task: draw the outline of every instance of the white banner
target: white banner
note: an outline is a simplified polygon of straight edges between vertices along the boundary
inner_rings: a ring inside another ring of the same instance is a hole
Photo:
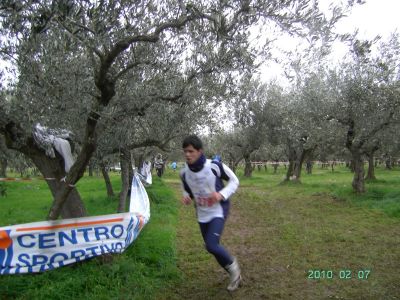
[[[50,221],[37,222],[5,227],[0,227],[0,274],[10,274],[42,272],[107,253],[121,253],[134,241],[150,217],[150,208],[148,195],[136,174],[132,182],[130,211],[125,213]]]
[[[139,177],[143,183],[147,186],[152,184],[151,164],[150,162],[146,163],[147,162],[143,162],[143,165],[141,169],[140,170]]]

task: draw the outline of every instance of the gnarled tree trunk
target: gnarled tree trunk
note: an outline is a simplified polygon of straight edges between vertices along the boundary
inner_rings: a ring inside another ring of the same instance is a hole
[[[250,159],[250,156],[244,156],[245,162],[244,176],[247,177],[251,177],[252,175],[252,171],[253,171]]]
[[[51,158],[46,156],[45,151],[39,148],[34,141],[30,132],[26,132],[20,125],[16,123],[5,114],[0,119],[0,132],[4,135],[7,147],[19,151],[32,160],[35,165],[47,180],[48,185],[54,198],[54,200],[47,217],[48,219],[53,220],[57,219],[60,215],[64,218],[77,217],[86,216],[86,211],[83,202],[82,202],[74,184],[82,177],[89,159],[95,149],[94,140],[91,139],[83,145],[81,152],[74,164],[67,174],[65,173],[64,162],[61,156],[56,152],[56,158]],[[89,119],[88,124],[94,120]]]
[[[53,196],[54,197],[63,189],[66,184],[63,180],[66,174],[64,168],[64,164],[63,159],[60,155],[56,153],[56,158],[50,158],[45,155],[43,151],[35,151],[27,155],[31,158],[35,165],[40,171],[44,177],[50,189]],[[79,193],[75,187],[72,187],[72,189],[68,195],[66,200],[63,204],[60,212],[62,218],[67,218],[82,217],[87,215],[87,213],[84,204],[81,199]]]
[[[360,149],[354,148],[351,149],[351,150],[353,166],[354,166],[354,175],[352,183],[353,190],[357,193],[360,194],[365,192],[366,191],[365,187],[364,174],[364,163]]]
[[[368,170],[367,175],[365,179],[368,180],[376,180],[375,172],[374,157],[373,153],[370,153],[366,156],[368,156]]]
[[[120,154],[121,174],[121,178],[122,184],[121,191],[119,195],[119,199],[118,212],[125,212],[126,206],[126,201],[129,189],[129,170],[130,154],[129,150],[125,149],[122,149]]]
[[[296,152],[294,148],[290,146],[289,147],[289,151],[288,156],[289,164],[287,168],[286,175],[284,182],[289,181],[293,178],[295,165],[296,157]],[[286,169],[286,165],[285,163],[285,167]]]
[[[113,197],[114,195],[114,193],[110,178],[108,172],[107,168],[104,162],[100,162],[100,166],[101,170],[105,183],[107,192],[107,196],[109,197]]]
[[[295,164],[294,160],[289,159],[289,163],[287,168],[285,180],[283,181],[289,181],[292,176],[293,176],[294,168],[294,162]]]
[[[306,157],[310,155],[314,149],[304,149],[302,148],[297,156],[296,161],[296,163],[294,167],[294,173],[293,171],[294,179],[292,180],[299,182],[301,182],[300,181],[302,166]]]

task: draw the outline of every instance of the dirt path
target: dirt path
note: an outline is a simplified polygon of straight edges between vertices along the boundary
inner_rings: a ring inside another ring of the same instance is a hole
[[[294,191],[282,198],[264,190],[242,186],[232,201],[231,213],[226,225],[222,243],[233,255],[237,256],[241,265],[244,282],[240,289],[231,294],[226,291],[228,276],[205,250],[192,207],[181,207],[177,233],[178,268],[183,272],[183,283],[171,290],[165,299],[400,299],[400,222],[386,217],[382,213],[351,207],[342,202],[338,202],[325,195],[317,195],[307,198]],[[331,271],[334,278],[308,279],[312,269]],[[175,180],[168,182],[180,196],[179,185]],[[368,275],[368,279],[357,278]]]

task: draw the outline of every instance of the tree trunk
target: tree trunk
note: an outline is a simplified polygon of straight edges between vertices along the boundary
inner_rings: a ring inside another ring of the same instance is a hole
[[[289,146],[289,157],[288,155],[289,164],[287,168],[286,177],[284,181],[290,181],[293,177],[295,168],[296,160],[296,152],[294,148]]]
[[[129,168],[130,154],[129,150],[125,149],[122,149],[120,154],[121,174],[121,180],[122,182],[121,191],[119,195],[119,201],[118,212],[121,213],[121,212],[125,212],[126,206],[126,201],[128,193],[129,187]]]
[[[34,154],[32,153],[29,157],[31,158],[35,165],[40,171],[44,177],[47,183],[54,198],[63,189],[66,184],[62,179],[65,178],[65,173],[63,160],[60,155],[56,154],[56,158],[50,158],[46,156],[43,152],[37,152]],[[62,218],[69,218],[82,217],[87,215],[87,213],[84,204],[81,199],[79,193],[75,187],[71,187],[70,186],[71,190],[61,208],[60,214]]]
[[[93,174],[94,164],[92,160],[89,162],[88,171],[88,173],[89,177],[93,177]]]
[[[300,182],[301,173],[302,169],[302,166],[306,157],[311,153],[313,149],[305,149],[307,150],[301,149],[300,155],[298,156],[296,160],[296,164],[294,170],[294,178],[293,180],[297,182]]]
[[[245,165],[244,176],[246,177],[250,177],[252,176],[252,172],[253,170],[252,166],[249,155],[244,157],[245,161]]]
[[[100,162],[100,166],[101,170],[105,183],[107,191],[107,196],[110,197],[114,197],[114,193],[110,178],[108,172],[106,165],[105,166],[104,162]]]
[[[0,177],[6,178],[7,176],[6,172],[7,166],[7,159],[3,158],[1,159],[0,160]]]
[[[368,156],[368,170],[367,175],[365,179],[368,180],[376,180],[375,174],[375,170],[374,157],[373,153],[369,153]]]
[[[134,173],[133,166],[134,166],[131,155],[130,156],[130,151],[128,151],[129,153],[128,170],[129,175],[128,179],[129,191],[130,193],[131,184],[133,179]],[[140,166],[143,166],[143,162],[142,160],[142,165]],[[165,162],[164,165],[165,167]]]
[[[242,159],[237,159],[237,160],[233,162],[233,166],[232,170],[235,174],[236,172],[236,170],[238,166]]]
[[[364,193],[366,190],[365,191],[364,170],[364,164],[360,150],[361,149],[351,149],[352,159],[353,164],[354,168],[354,175],[352,185],[354,191],[358,194]]]
[[[309,160],[307,160],[306,164],[306,168],[307,174],[312,174],[312,162]]]
[[[289,163],[287,168],[285,180],[283,181],[290,181],[290,179],[293,175],[294,167],[294,160],[290,159],[289,158]]]
[[[274,174],[278,173],[277,172],[277,169],[279,165],[276,161],[273,165],[274,170]]]
[[[391,170],[392,168],[391,158],[390,157],[385,160],[385,165],[386,169]]]

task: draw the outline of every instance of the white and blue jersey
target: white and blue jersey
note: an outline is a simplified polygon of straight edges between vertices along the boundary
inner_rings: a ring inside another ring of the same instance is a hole
[[[216,218],[226,218],[229,211],[229,197],[234,194],[238,187],[239,181],[233,171],[223,163],[216,161],[212,161],[207,159],[201,169],[194,171],[189,168],[186,163],[185,168],[181,170],[180,175],[182,182],[184,196],[190,196],[195,202],[198,222],[203,223],[207,223]],[[202,198],[208,198],[212,192],[218,192],[222,195],[224,199],[210,206],[204,205],[202,203]],[[228,183],[225,187],[222,180],[228,181]]]

